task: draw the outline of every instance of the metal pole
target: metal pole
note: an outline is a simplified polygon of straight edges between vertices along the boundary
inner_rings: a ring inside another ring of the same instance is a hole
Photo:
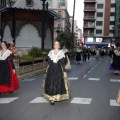
[[[72,25],[72,40],[74,44],[74,22],[75,12],[76,0],[74,0],[73,10],[73,14]]]
[[[41,49],[44,49],[44,44],[45,32],[45,1],[47,0],[41,0],[43,1],[43,5],[42,16],[42,38]]]

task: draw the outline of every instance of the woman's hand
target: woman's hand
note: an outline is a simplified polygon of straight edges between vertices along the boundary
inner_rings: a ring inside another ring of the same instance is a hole
[[[15,69],[13,69],[14,74],[15,73]]]
[[[68,73],[64,72],[64,78],[67,78],[67,74]]]

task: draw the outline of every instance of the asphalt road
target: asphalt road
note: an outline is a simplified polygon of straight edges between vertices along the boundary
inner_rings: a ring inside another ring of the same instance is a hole
[[[115,101],[119,89],[120,83],[120,76],[116,76],[113,72],[109,70],[110,63],[111,61],[109,57],[99,60],[98,62],[95,58],[93,58],[88,62],[80,64],[77,64],[73,63],[72,65],[72,69],[68,72],[68,76],[71,88],[71,99],[67,101],[59,102],[55,103],[55,105],[51,106],[48,102],[41,97],[42,87],[42,83],[44,75],[44,73],[34,77],[22,80],[20,80],[20,84],[21,88],[13,93],[12,95],[7,94],[9,93],[3,94],[0,98],[0,120],[120,120],[120,107]]]

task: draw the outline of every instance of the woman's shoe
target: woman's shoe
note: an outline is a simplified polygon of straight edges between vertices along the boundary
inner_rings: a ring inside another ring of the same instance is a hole
[[[50,104],[53,105],[56,103],[54,101],[50,101]]]

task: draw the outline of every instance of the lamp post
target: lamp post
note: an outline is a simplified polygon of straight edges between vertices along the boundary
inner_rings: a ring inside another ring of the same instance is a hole
[[[73,10],[73,14],[72,23],[72,40],[74,44],[74,22],[75,12],[76,0],[74,0]]]
[[[44,49],[44,45],[45,33],[45,7],[46,3],[45,5],[46,0],[40,0],[43,2],[42,7],[43,5],[42,14],[42,36],[41,49]]]

